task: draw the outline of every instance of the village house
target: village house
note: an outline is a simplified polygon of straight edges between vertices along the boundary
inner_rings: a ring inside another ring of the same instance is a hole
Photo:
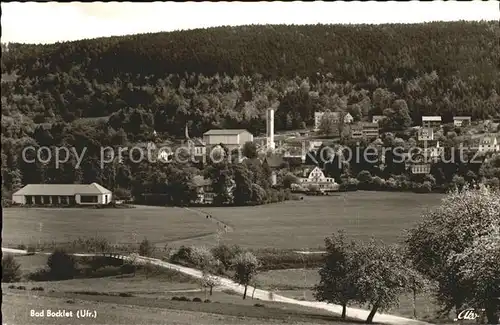
[[[326,177],[323,172],[320,168],[316,166],[310,171],[307,169],[304,170],[304,177],[299,178],[299,184],[295,184],[292,188],[292,190],[297,191],[305,191],[315,188],[322,192],[337,191],[339,188],[339,184],[335,182],[335,178]]]
[[[374,115],[372,118],[372,123],[376,123],[380,125],[381,121],[382,121],[387,117],[383,115]]]
[[[441,116],[422,116],[422,127],[427,128],[437,128],[441,127],[442,121],[442,120]]]
[[[196,189],[196,193],[197,195],[196,199],[194,203],[199,204],[212,204],[215,195],[212,188],[212,183],[210,179],[207,179],[200,175],[195,175],[193,178],[192,182]]]
[[[271,170],[271,177],[270,181],[272,186],[278,185],[277,184],[277,171],[282,168],[287,164],[281,155],[272,154],[268,156],[267,156],[262,160],[263,164],[267,164]]]
[[[454,126],[458,127],[469,126],[471,125],[471,117],[469,116],[455,116],[453,119]]]
[[[230,151],[241,148],[246,142],[253,142],[253,135],[245,129],[213,129],[208,131],[203,134],[203,141],[205,145],[211,148],[217,145],[221,144],[225,146]]]
[[[499,152],[500,150],[500,145],[497,138],[494,136],[489,135],[491,136],[485,136],[479,141],[479,145],[478,150],[481,153],[495,152]]]
[[[365,138],[371,140],[379,137],[379,127],[378,123],[362,122],[360,123],[352,126],[351,129],[351,138],[356,139],[361,138]]]
[[[111,203],[112,199],[112,193],[111,191],[96,183],[92,183],[90,184],[29,184],[17,191],[12,196],[12,201],[17,204],[26,205],[105,205]]]
[[[315,112],[314,117],[314,131],[318,131],[322,120],[326,113],[331,118],[332,118],[334,123],[338,123],[340,121],[342,114],[342,112]],[[343,117],[343,123],[348,124],[349,124],[353,123],[354,119],[352,115],[350,113],[346,113]]]

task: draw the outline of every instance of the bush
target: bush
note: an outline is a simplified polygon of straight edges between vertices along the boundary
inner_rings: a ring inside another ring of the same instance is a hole
[[[265,307],[265,305],[258,303],[254,304],[255,307]]]
[[[8,288],[10,289],[14,289],[17,287],[14,285],[9,285]]]
[[[30,290],[35,291],[44,291],[44,288],[42,287],[34,287]]]
[[[205,298],[204,303],[211,303],[211,300],[210,299],[206,299]]]
[[[154,249],[154,247],[151,242],[147,239],[146,238],[140,243],[139,250],[139,255],[147,257],[151,257],[153,253]]]
[[[170,258],[171,263],[181,264],[185,264],[190,262],[191,248],[185,246],[181,246],[178,250],[178,251],[173,254]]]
[[[50,255],[47,262],[47,266],[49,267],[49,272],[52,278],[56,280],[61,280],[70,279],[74,277],[77,273],[76,263],[73,256],[69,255],[63,250],[57,249]]]
[[[183,301],[187,302],[192,301],[188,298],[183,296],[181,297],[179,297],[178,301]]]
[[[181,299],[179,297],[175,296],[170,299],[173,301],[178,301]]]
[[[131,274],[136,272],[136,266],[132,264],[124,264],[120,266],[120,272],[123,274]]]
[[[118,296],[123,297],[132,297],[133,295],[129,293],[123,292],[118,294],[120,295]]]
[[[24,244],[20,244],[16,246],[16,249],[22,250],[26,250],[26,246]]]
[[[21,278],[20,264],[16,261],[13,255],[7,255],[2,258],[2,282],[16,282],[20,280]]]
[[[26,287],[24,286],[17,286],[17,289],[20,290],[26,290]]]
[[[241,248],[239,246],[235,245],[231,247],[228,246],[224,244],[220,244],[220,245],[215,247],[212,249],[212,253],[215,258],[220,261],[226,271],[230,268],[232,261],[236,256],[238,254],[241,252]]]
[[[36,252],[36,248],[33,246],[31,245],[27,247],[27,255],[34,255]]]
[[[201,299],[197,297],[196,297],[191,300],[194,302],[202,302],[202,299]]]
[[[93,277],[106,277],[115,276],[121,274],[121,268],[117,266],[114,266],[108,265],[92,271],[90,275]]]

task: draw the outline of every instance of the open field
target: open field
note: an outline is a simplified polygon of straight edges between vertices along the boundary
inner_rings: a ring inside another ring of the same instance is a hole
[[[202,214],[180,208],[140,207],[133,209],[44,209],[12,208],[4,209],[4,222],[3,245],[13,247],[18,244],[35,244],[39,241],[43,243],[67,243],[79,238],[104,237],[113,244],[138,243],[145,237],[159,246],[168,245],[212,245],[216,243],[217,219],[228,225],[229,231],[220,238],[223,243],[236,244],[248,248],[317,249],[323,246],[324,238],[337,230],[344,229],[349,237],[366,241],[372,237],[389,242],[396,242],[404,230],[411,226],[425,210],[438,205],[442,196],[437,194],[425,194],[359,191],[344,193],[326,197],[305,197],[303,201],[293,201],[254,207],[201,208]],[[213,215],[214,219],[205,219],[205,213]]]
[[[305,197],[303,201],[290,201],[282,203],[252,207],[226,208],[205,208],[201,210],[213,215],[234,229],[223,236],[222,241],[251,248],[271,247],[275,248],[316,249],[324,246],[324,238],[341,229],[345,230],[347,235],[352,238],[362,240],[367,240],[372,237],[392,243],[398,241],[404,229],[411,227],[425,210],[439,205],[442,195],[387,192],[371,192],[360,191],[356,192],[339,193],[335,196],[319,197]],[[194,244],[204,243],[204,238],[185,241]]]
[[[33,294],[29,292],[5,292],[3,298],[3,324],[25,325],[30,324],[131,324],[164,324],[167,319],[169,324],[183,325],[200,324],[221,324],[234,325],[267,324],[294,324],[298,325],[307,324],[350,324],[345,322],[332,322],[335,318],[328,315],[310,311],[308,316],[304,311],[287,310],[283,308],[261,307],[214,303],[173,302],[173,301],[135,297],[125,298],[119,297],[72,295],[54,293],[50,294]],[[75,317],[67,318],[40,318],[30,317],[30,310],[38,311],[47,309],[72,311],[74,316],[77,310],[84,309],[97,312],[97,318],[79,319]]]
[[[9,208],[3,210],[3,246],[9,245],[13,247],[19,244],[27,245],[40,243],[68,243],[80,237],[84,238],[101,237],[105,238],[112,244],[138,243],[146,237],[154,243],[161,246],[173,241],[216,233],[217,224],[206,220],[197,215],[179,208],[143,207],[145,208],[119,209],[64,209],[56,208],[52,209],[46,208]]]

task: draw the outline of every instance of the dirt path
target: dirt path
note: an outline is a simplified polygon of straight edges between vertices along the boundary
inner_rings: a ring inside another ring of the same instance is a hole
[[[293,304],[325,310],[335,314],[340,315],[342,311],[342,307],[338,305],[312,301],[302,301],[282,296],[275,293],[272,294],[266,290],[258,289],[248,286],[248,292],[253,293],[254,298],[266,301],[274,301]],[[196,278],[202,278],[202,272],[196,269],[181,266],[151,258],[139,256],[133,256],[117,255],[114,257],[126,260],[132,260],[138,263],[150,263],[162,267],[178,271]],[[378,323],[382,323],[394,325],[428,325],[429,323],[392,315],[377,313],[372,321]],[[218,277],[222,288],[229,289],[241,294],[244,292],[244,287],[227,278],[222,277]],[[347,317],[362,320],[366,320],[370,311],[361,309],[347,307]],[[2,251],[8,253],[26,254],[27,252],[23,250],[11,249],[1,247]],[[73,254],[77,256],[91,256],[100,254]]]

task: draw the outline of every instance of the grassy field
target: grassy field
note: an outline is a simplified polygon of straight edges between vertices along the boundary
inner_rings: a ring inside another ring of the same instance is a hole
[[[425,194],[359,191],[359,192],[340,193],[334,196],[322,197],[307,197],[302,201],[292,201],[270,205],[251,207],[227,208],[206,208],[202,210],[212,215],[235,229],[223,236],[222,241],[251,248],[274,247],[272,248],[316,249],[324,246],[324,238],[341,229],[345,230],[347,235],[355,239],[366,240],[372,237],[391,243],[398,241],[404,229],[411,227],[425,210],[437,206],[443,196],[435,194]],[[204,243],[205,238],[186,241],[194,244]]]
[[[19,244],[27,245],[40,243],[68,243],[81,237],[86,238],[100,237],[105,238],[112,244],[138,243],[146,237],[151,241],[159,245],[163,245],[173,241],[216,233],[217,226],[215,222],[210,222],[199,216],[183,209],[173,208],[143,207],[145,208],[117,209],[83,209],[9,208],[3,210],[3,246],[8,245],[14,247]]]
[[[260,273],[257,278],[259,287],[266,289],[272,289],[276,292],[285,296],[296,299],[303,299],[315,301],[312,288],[319,282],[320,278],[317,269],[309,269],[305,270],[297,269],[289,269],[287,270],[274,270]],[[436,321],[438,306],[433,302],[433,297],[428,294],[419,294],[416,298],[415,305],[417,318],[431,322]],[[414,317],[413,297],[409,294],[400,297],[399,305],[385,312],[387,313],[410,318]],[[358,307],[368,309],[368,306],[357,305],[353,304],[352,307]],[[450,323],[454,319],[450,316]]]
[[[212,296],[201,290],[197,280],[183,275],[176,275],[175,271],[167,270],[147,275],[140,269],[135,274],[97,278],[83,278],[60,281],[24,281],[16,283],[2,283],[3,301],[3,318],[5,324],[159,324],[168,319],[169,324],[320,324],[334,323],[342,325],[348,322],[339,322],[337,317],[325,311],[311,308],[274,302],[262,302],[251,298],[251,291],[247,300],[230,292],[215,290]],[[80,309],[96,310],[98,317],[94,319],[79,319],[75,317],[62,319],[40,318],[30,317],[30,310],[48,310],[46,309],[73,311]],[[20,261],[24,273],[43,267],[47,257],[43,255],[16,256],[16,260]],[[187,298],[191,300],[196,297],[203,300],[209,298],[211,302],[203,303],[188,301],[171,301],[174,296]],[[43,291],[32,291],[34,287],[43,289]],[[19,286],[23,286],[26,290],[20,290]],[[255,306],[258,302],[262,306]]]
[[[201,208],[202,212],[198,213],[180,208],[142,207],[131,209],[42,209],[12,208],[4,209],[4,222],[3,245],[14,247],[18,244],[50,243],[54,241],[58,243],[70,242],[78,238],[103,237],[107,239],[113,244],[138,243],[145,237],[159,246],[167,245],[213,245],[217,242],[215,234],[226,223],[229,230],[218,239],[224,243],[235,244],[248,248],[317,249],[323,246],[324,238],[341,229],[345,230],[348,236],[357,239],[366,240],[372,237],[389,242],[396,242],[404,230],[412,225],[426,209],[438,205],[442,196],[435,194],[396,193],[388,192],[361,192],[340,193],[334,196],[322,197],[307,197],[303,200],[253,207]],[[204,218],[207,213],[213,215],[213,219]]]
[[[54,293],[50,294],[33,294],[29,292],[4,292],[3,301],[3,323],[16,325],[39,324],[121,324],[125,325],[146,324],[167,324],[183,325],[200,324],[236,325],[275,324],[332,324],[345,325],[350,323],[344,322],[335,322],[336,318],[314,310],[309,310],[309,314],[303,310],[296,310],[269,306],[257,307],[250,305],[241,305],[217,303],[174,302],[166,300],[137,297],[124,298],[120,297],[72,295]],[[67,318],[40,318],[30,317],[30,310],[38,311],[47,309],[72,311],[75,316],[77,310],[84,309],[98,313],[96,318],[79,319],[75,317]]]

